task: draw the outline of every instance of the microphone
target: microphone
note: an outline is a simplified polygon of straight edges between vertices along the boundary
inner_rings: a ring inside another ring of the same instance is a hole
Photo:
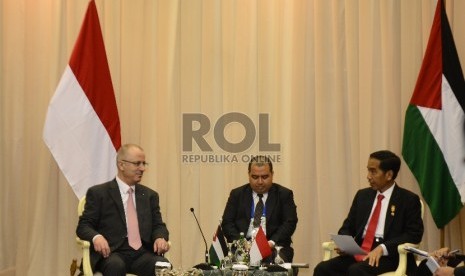
[[[213,269],[209,263],[209,259],[208,246],[204,235],[202,229],[196,216],[194,210],[195,209],[191,207],[190,210],[192,213],[195,219],[201,234],[205,244],[205,263],[198,264],[193,267],[196,268],[203,270],[211,270]]]

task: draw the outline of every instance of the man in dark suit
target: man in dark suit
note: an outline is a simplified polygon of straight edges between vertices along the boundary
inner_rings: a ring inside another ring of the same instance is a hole
[[[88,189],[86,196],[85,210],[79,220],[76,232],[79,238],[91,242],[91,264],[93,270],[97,269],[105,275],[117,276],[132,273],[139,275],[154,275],[156,261],[167,261],[162,255],[169,250],[169,233],[160,213],[158,193],[147,187],[140,184],[144,172],[147,165],[143,148],[133,144],[122,145],[117,154],[117,162],[118,173],[115,179],[106,183],[94,186]]]
[[[390,271],[394,271],[397,267],[399,257],[397,249],[398,245],[406,242],[417,243],[421,241],[424,229],[421,214],[421,205],[419,197],[415,194],[398,186],[395,182],[401,163],[400,158],[390,151],[380,151],[370,154],[367,167],[368,171],[367,178],[371,187],[359,190],[355,196],[348,215],[338,233],[344,235],[352,235],[358,244],[363,246],[368,228],[373,229],[374,233],[371,246],[366,250],[367,254],[355,256],[347,255],[338,249],[339,256],[327,261],[320,262],[314,269],[314,275],[318,276],[339,275],[352,275],[356,276],[381,274]],[[373,213],[376,208],[378,195],[380,195],[379,216],[373,227],[368,227]],[[408,270],[416,268],[413,256],[408,256]]]
[[[264,229],[269,244],[272,249],[278,246],[283,247],[280,251],[280,255],[285,262],[291,262],[293,258],[294,252],[291,246],[292,241],[291,237],[295,231],[298,219],[292,190],[291,190],[273,182],[273,168],[272,163],[267,156],[255,156],[250,161],[248,167],[248,173],[249,183],[237,188],[233,189],[230,193],[222,218],[222,228],[226,238],[230,242],[239,238],[242,231],[247,239],[251,239],[256,233],[260,225]],[[263,206],[258,224],[254,224],[255,208],[261,197],[263,202]]]
[[[420,264],[416,272],[411,276],[429,276],[433,275],[438,276],[465,276],[465,266],[457,266],[465,260],[465,255],[461,254],[455,253],[448,248],[444,247],[429,253],[433,257],[435,258],[437,262],[440,266],[433,274],[428,267],[426,263],[428,259],[424,259]]]
[[[465,276],[465,266],[456,267],[456,268],[448,266],[438,268],[436,271],[434,275],[437,276]]]

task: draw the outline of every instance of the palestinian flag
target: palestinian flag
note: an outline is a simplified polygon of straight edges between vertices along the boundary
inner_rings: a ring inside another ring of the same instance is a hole
[[[433,218],[438,228],[442,228],[454,218],[462,207],[465,200],[465,108],[465,83],[460,63],[444,6],[444,1],[438,0],[432,28],[424,58],[414,92],[406,112],[402,152],[404,159],[414,175],[418,182],[423,196],[429,207]]]
[[[228,249],[226,243],[225,238],[220,225],[219,225],[213,239],[209,252],[209,258],[210,264],[217,266],[219,268],[221,264],[221,262],[227,254],[228,253]]]

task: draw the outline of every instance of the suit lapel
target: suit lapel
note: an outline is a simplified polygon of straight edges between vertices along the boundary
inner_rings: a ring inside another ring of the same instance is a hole
[[[361,237],[362,239],[365,226],[367,225],[375,199],[377,191],[372,189],[370,189],[366,198],[366,200],[361,201],[362,203],[361,210],[363,210],[363,212],[361,215],[362,218],[362,222],[358,230],[356,237]]]
[[[399,201],[399,197],[398,188],[396,184],[394,184],[394,187],[389,203],[386,213],[386,217],[384,231],[384,235],[385,237],[387,232],[388,234],[388,231],[394,218],[396,207],[397,206]]]
[[[117,207],[118,211],[119,214],[122,220],[126,223],[124,208],[121,195],[116,180],[112,180],[114,181],[112,182],[109,190],[110,196],[114,202]]]
[[[267,222],[270,221],[271,217],[271,215],[275,209],[277,202],[278,197],[277,194],[277,189],[274,183],[273,183],[269,191],[268,192],[268,196],[265,204],[266,208],[266,220]]]
[[[137,187],[135,190],[136,211],[137,213],[139,225],[140,228],[142,224],[142,219],[145,217],[144,212],[147,210],[143,207],[147,206],[145,204],[145,194],[142,190],[138,184]]]
[[[364,220],[365,224],[367,224],[371,213],[371,211],[375,202],[375,200],[377,192],[376,190],[370,190],[370,193],[367,201],[365,201],[364,211],[365,209]]]
[[[245,207],[244,213],[245,211],[245,216],[247,219],[247,221],[250,221],[251,217],[253,200],[253,195],[252,190],[250,186],[250,184],[247,184],[244,195],[245,205],[244,203]]]

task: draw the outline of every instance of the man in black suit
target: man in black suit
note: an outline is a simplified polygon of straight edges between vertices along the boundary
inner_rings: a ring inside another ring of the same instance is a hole
[[[426,263],[428,259],[424,259],[420,264],[413,276],[429,276],[433,275],[438,276],[465,276],[465,266],[456,267],[465,260],[465,255],[455,253],[451,252],[449,248],[445,247],[428,253],[435,258],[437,262],[440,266],[433,274],[428,267]]]
[[[158,193],[147,187],[140,184],[142,177],[147,165],[143,148],[133,144],[126,144],[119,149],[116,160],[118,173],[115,179],[106,183],[94,186],[88,189],[86,196],[85,210],[79,220],[76,231],[78,237],[91,242],[91,264],[93,270],[97,269],[105,275],[117,276],[132,273],[139,275],[154,275],[156,261],[167,261],[162,255],[169,250],[169,233],[160,213]]]
[[[456,267],[445,266],[439,268],[436,271],[434,275],[437,276],[464,276],[465,274],[465,268],[464,266]]]
[[[273,168],[272,163],[267,156],[255,156],[250,161],[248,167],[248,173],[249,183],[234,189],[230,193],[222,218],[222,228],[225,236],[229,242],[238,239],[242,231],[247,239],[251,239],[256,233],[260,224],[266,234],[270,248],[281,246],[280,255],[285,262],[292,262],[294,252],[291,246],[292,241],[291,237],[295,231],[298,219],[292,190],[291,190],[273,182]],[[260,196],[264,204],[258,224],[254,224],[255,207],[259,201]]]
[[[381,194],[378,222],[374,226],[374,235],[372,246],[367,250],[367,255],[358,255],[355,260],[354,256],[348,255],[338,249],[339,256],[327,261],[320,262],[314,269],[314,276],[343,275],[352,275],[356,276],[381,274],[389,271],[393,271],[397,268],[399,256],[397,249],[398,245],[406,242],[417,243],[421,241],[424,229],[421,214],[421,204],[418,195],[400,187],[395,182],[401,163],[400,158],[390,151],[377,151],[370,155],[367,167],[368,171],[367,178],[371,187],[359,190],[355,196],[348,215],[338,233],[344,235],[352,235],[359,245],[363,245],[366,232],[377,202],[377,197]],[[408,256],[408,270],[416,268],[413,256]]]

